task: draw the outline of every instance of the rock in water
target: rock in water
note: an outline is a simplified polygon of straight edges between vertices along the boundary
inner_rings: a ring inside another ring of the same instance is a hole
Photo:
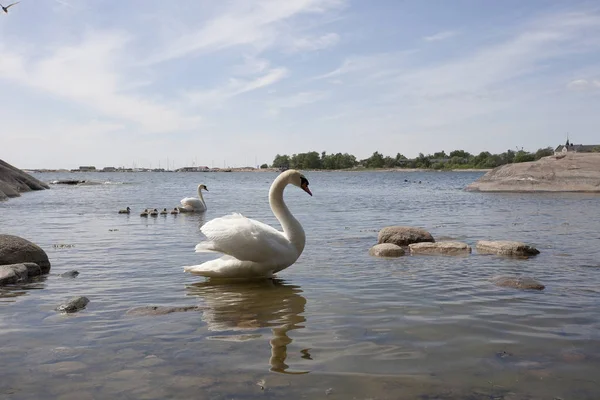
[[[529,256],[536,255],[540,253],[536,248],[525,244],[525,243],[514,241],[478,241],[476,245],[477,251],[482,254],[492,254],[512,256]]]
[[[0,265],[16,264],[23,263],[36,263],[41,269],[41,274],[45,274],[49,273],[51,266],[47,254],[40,247],[29,241],[20,237],[11,235],[4,235],[0,234]]]
[[[501,276],[495,277],[490,280],[498,286],[505,287],[509,287],[517,289],[527,289],[542,290],[546,287],[544,285],[529,277],[521,277]]]
[[[86,307],[90,300],[86,297],[80,296],[70,299],[68,302],[57,307],[56,310],[62,312],[67,313],[71,313],[76,312]]]
[[[139,307],[131,309],[126,312],[126,315],[142,316],[159,315],[164,315],[176,312],[198,311],[201,310],[199,306],[146,306],[144,307]]]
[[[25,282],[29,279],[33,277],[41,275],[41,268],[37,264],[33,263],[18,263],[20,264],[0,265],[0,286],[8,284],[12,284],[21,282]]]
[[[435,241],[431,234],[424,229],[405,226],[391,226],[389,227],[385,227],[379,231],[378,238],[378,243],[392,243],[401,246],[407,246],[412,243],[429,242],[435,242]]]
[[[467,191],[506,192],[600,192],[600,153],[578,153],[570,152],[565,155],[544,157],[537,161],[531,162],[508,164],[493,169],[477,180],[466,187]]]
[[[64,278],[74,278],[78,276],[79,274],[79,272],[75,270],[71,270],[61,274],[60,276]]]
[[[19,197],[21,192],[26,192],[34,190],[41,190],[50,188],[47,184],[39,180],[19,169],[1,160],[0,161],[0,200],[6,199],[8,197]]]
[[[472,252],[472,248],[468,244],[454,241],[443,241],[439,242],[426,242],[409,244],[409,247],[411,254],[418,254],[433,255],[437,254],[446,255],[465,255]]]
[[[397,257],[402,256],[406,253],[400,246],[390,243],[385,243],[381,244],[374,245],[369,251],[370,256],[382,257]]]

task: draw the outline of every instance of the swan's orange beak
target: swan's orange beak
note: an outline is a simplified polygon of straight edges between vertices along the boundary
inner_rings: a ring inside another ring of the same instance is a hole
[[[302,184],[301,186],[302,190],[303,190],[308,193],[308,194],[312,196],[312,194],[309,188],[308,189],[308,184]]]

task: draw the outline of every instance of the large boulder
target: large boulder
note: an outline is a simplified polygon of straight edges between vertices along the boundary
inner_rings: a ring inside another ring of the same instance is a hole
[[[51,266],[47,254],[38,246],[27,240],[17,236],[0,234],[0,265],[18,264],[25,263],[36,263],[41,269],[41,274],[45,274],[49,273]]]
[[[34,190],[41,190],[50,188],[47,184],[39,180],[19,169],[1,160],[0,161],[0,200],[6,199],[8,197],[15,197],[19,196],[21,192],[26,192]]]
[[[477,241],[476,248],[479,253],[486,254],[492,254],[512,256],[529,256],[536,255],[540,253],[535,247],[527,245],[525,243],[514,241]]]
[[[402,256],[406,253],[403,248],[397,245],[390,243],[385,243],[381,244],[374,245],[369,251],[369,255],[377,257],[397,257]]]
[[[405,226],[391,226],[389,227],[385,227],[379,231],[378,238],[378,243],[391,243],[400,246],[407,246],[413,243],[428,242],[435,242],[435,241],[431,234],[424,229]]]
[[[472,247],[465,243],[454,241],[443,241],[439,242],[428,242],[414,243],[409,245],[410,253],[413,254],[438,255],[438,254],[445,255],[466,255],[472,252]]]
[[[565,154],[545,157],[537,161],[531,162],[508,164],[493,169],[477,180],[466,187],[467,191],[501,192],[505,191],[512,192],[600,192],[600,153],[578,153],[570,152]]]

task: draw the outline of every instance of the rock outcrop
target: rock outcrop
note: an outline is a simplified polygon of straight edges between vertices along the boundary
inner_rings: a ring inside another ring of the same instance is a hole
[[[410,244],[409,247],[411,254],[438,255],[467,255],[472,252],[472,247],[465,243],[454,241],[442,241],[440,242],[425,242]]]
[[[369,253],[371,256],[380,257],[397,257],[402,256],[406,253],[403,248],[397,245],[390,243],[385,243],[381,244],[377,244],[370,248]]]
[[[41,190],[50,188],[47,184],[43,182],[7,163],[0,159],[0,200],[3,200],[9,197],[16,197],[20,196],[20,193],[35,190]]]
[[[385,227],[379,231],[378,238],[378,244],[387,243],[391,243],[400,246],[407,246],[412,243],[429,242],[435,242],[435,241],[431,234],[424,229],[405,226],[392,226],[388,227]]]
[[[49,273],[51,266],[47,254],[40,247],[29,241],[20,237],[11,235],[0,235],[0,285],[3,284],[21,282],[35,276]]]
[[[536,255],[540,253],[536,248],[525,244],[525,243],[514,241],[478,241],[476,245],[477,251],[482,254],[492,254],[512,256],[529,256]]]
[[[466,191],[499,192],[600,192],[600,153],[570,153],[545,157],[537,161],[504,165],[493,169],[477,180],[466,187]]]

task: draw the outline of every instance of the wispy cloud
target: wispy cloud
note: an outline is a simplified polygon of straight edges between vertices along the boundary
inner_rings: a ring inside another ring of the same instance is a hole
[[[345,0],[265,0],[258,2],[252,2],[236,1],[224,12],[205,23],[203,27],[197,30],[193,30],[169,41],[165,48],[149,59],[148,63],[155,63],[180,58],[188,55],[214,51],[242,45],[250,46],[259,50],[263,50],[276,44],[280,34],[278,29],[280,24],[296,16],[304,14],[320,14],[344,4]],[[326,44],[333,40],[333,36],[329,36],[324,39]]]
[[[444,40],[449,39],[458,35],[458,31],[450,30],[445,31],[439,32],[430,36],[427,36],[423,37],[423,40],[429,42],[440,41]]]
[[[278,97],[277,99],[269,101],[268,110],[269,115],[275,116],[279,115],[282,109],[291,109],[304,106],[321,101],[330,96],[329,92],[321,91],[311,91],[307,92],[299,92],[299,93],[284,97]]]
[[[285,78],[288,74],[287,68],[273,68],[265,74],[252,79],[246,79],[230,78],[228,84],[224,86],[204,91],[189,91],[185,94],[192,104],[202,106],[217,107],[226,101],[236,96],[272,85]]]
[[[572,81],[567,84],[567,88],[571,90],[580,91],[584,91],[592,89],[600,89],[600,80],[595,80],[597,79],[592,80],[582,79],[578,79]]]
[[[287,51],[292,52],[314,51],[321,50],[334,46],[339,43],[340,39],[340,35],[336,33],[328,33],[322,36],[312,37],[305,37],[293,39]]]
[[[176,129],[191,129],[199,125],[199,117],[187,116],[166,102],[153,101],[145,98],[124,92],[120,89],[127,78],[119,73],[120,54],[129,39],[128,35],[120,33],[91,33],[76,45],[58,47],[50,56],[39,59],[33,55],[26,55],[8,52],[4,52],[0,66],[0,79],[9,79],[22,85],[68,100],[84,105],[108,117],[123,120],[137,124],[147,132],[164,132]]]

